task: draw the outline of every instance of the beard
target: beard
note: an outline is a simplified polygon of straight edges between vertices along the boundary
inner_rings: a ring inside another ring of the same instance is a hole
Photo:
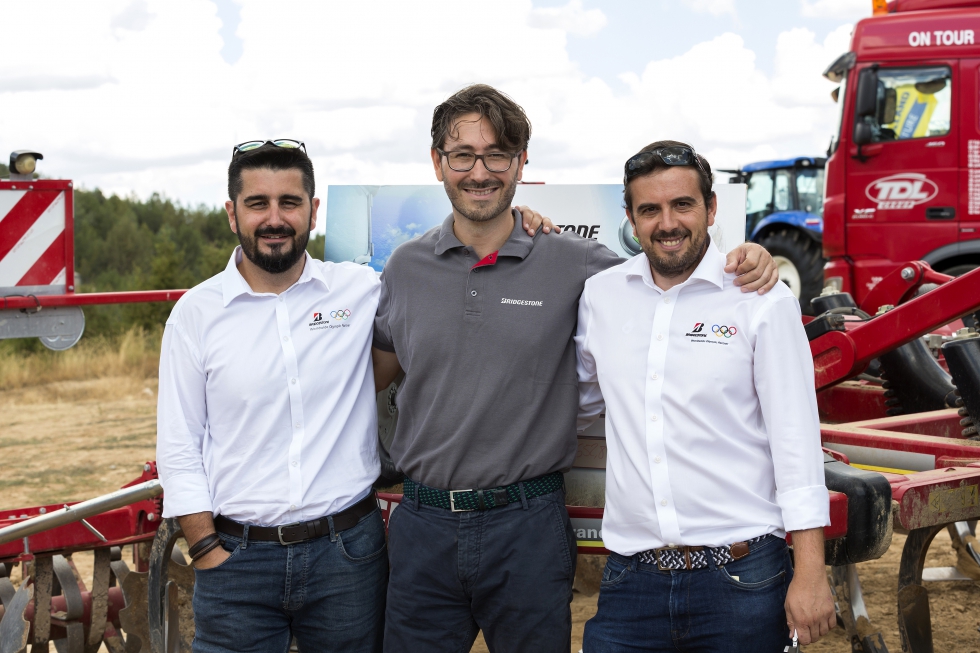
[[[641,246],[648,259],[653,270],[664,277],[670,278],[679,276],[696,267],[702,259],[708,243],[707,228],[706,223],[703,228],[697,229],[693,232],[685,228],[679,228],[668,231],[659,230],[653,233],[648,241],[641,242]],[[672,240],[689,236],[688,246],[680,251],[663,254],[656,251],[655,240]]]
[[[239,240],[243,253],[250,261],[261,269],[271,274],[279,274],[288,270],[304,256],[309,239],[310,231],[309,226],[312,221],[312,208],[306,232],[298,233],[288,225],[284,225],[277,227],[260,227],[252,235],[245,234],[238,223],[236,214],[236,223]],[[259,249],[259,239],[263,236],[284,236],[291,239],[281,243],[270,246],[271,252],[267,253]]]
[[[516,173],[509,183],[503,185],[499,201],[489,206],[484,207],[478,206],[466,206],[468,198],[463,189],[477,190],[482,189],[495,188],[501,185],[499,181],[489,180],[482,182],[464,182],[458,185],[451,184],[447,176],[444,180],[444,187],[448,197],[455,211],[469,220],[475,222],[486,222],[495,218],[509,208],[515,195],[517,182]]]

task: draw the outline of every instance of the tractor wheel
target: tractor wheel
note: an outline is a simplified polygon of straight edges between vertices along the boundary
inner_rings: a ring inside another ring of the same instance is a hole
[[[401,374],[388,387],[377,394],[377,404],[379,445],[378,449],[381,466],[381,474],[374,485],[376,489],[386,489],[401,483],[404,479],[404,474],[398,471],[389,454],[389,450],[393,440],[398,418],[398,411],[396,401],[397,390],[405,375]]]
[[[772,256],[778,267],[780,280],[787,284],[794,295],[799,299],[802,312],[811,316],[813,312],[810,302],[812,298],[818,296],[822,290],[824,261],[820,244],[799,230],[786,228],[768,233],[759,242]]]

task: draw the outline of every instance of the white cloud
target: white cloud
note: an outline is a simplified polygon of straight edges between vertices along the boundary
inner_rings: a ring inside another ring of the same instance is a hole
[[[148,8],[146,0],[134,0],[113,17],[109,27],[114,30],[125,30],[138,32],[146,29],[153,17]]]
[[[817,104],[826,99],[833,87],[830,82],[816,83],[827,66],[842,54],[848,51],[853,26],[849,24],[839,26],[825,38],[822,44],[816,42],[815,34],[804,28],[797,28],[782,33],[777,37],[775,67],[775,75],[773,81],[774,96],[780,101],[786,104]]]
[[[800,0],[802,16],[810,18],[829,18],[854,22],[871,14],[871,0]]]
[[[543,29],[558,29],[577,36],[589,36],[601,30],[607,23],[607,19],[604,13],[599,9],[584,10],[581,0],[571,0],[568,4],[561,7],[537,8],[531,11],[528,20],[529,27]]]
[[[833,128],[836,109],[827,96],[831,86],[819,74],[847,46],[847,25],[820,42],[807,30],[786,31],[777,38],[774,75],[756,66],[756,54],[734,33],[693,45],[677,57],[649,60],[619,82],[587,76],[568,55],[568,33],[593,33],[601,20],[574,1],[557,10],[563,16],[590,15],[589,21],[547,22],[528,0],[499,0],[492,6],[446,0],[407,4],[402,0],[377,0],[368,16],[362,3],[244,1],[238,30],[243,54],[233,65],[222,59],[221,23],[213,3],[202,0],[109,1],[82,5],[66,0],[48,4],[14,3],[4,9],[0,41],[8,45],[5,63],[0,69],[0,152],[29,147],[44,152],[41,173],[75,179],[80,186],[146,197],[155,190],[189,203],[219,204],[224,201],[225,171],[233,144],[253,138],[290,137],[304,140],[315,163],[320,190],[330,184],[435,183],[428,154],[431,109],[455,90],[471,82],[489,82],[512,96],[526,108],[534,126],[527,179],[561,183],[616,182],[624,159],[645,144],[664,137],[689,140],[718,167],[729,167],[759,158],[822,153]],[[487,54],[487,39],[453,37],[470,33],[478,20],[482,34],[501,35],[514,46]]]
[[[697,13],[706,13],[711,15],[717,17],[727,14],[732,16],[736,16],[735,0],[683,0],[685,5]]]

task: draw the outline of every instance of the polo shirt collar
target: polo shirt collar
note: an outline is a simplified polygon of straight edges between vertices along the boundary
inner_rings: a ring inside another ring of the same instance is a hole
[[[724,269],[726,258],[712,243],[709,235],[707,251],[689,278],[681,286],[696,280],[705,281],[711,283],[720,289],[724,289],[725,274]],[[664,293],[654,282],[648,259],[645,254],[639,254],[623,267],[627,278],[640,278],[648,286]]]
[[[498,251],[498,256],[511,256],[523,259],[529,254],[533,246],[533,238],[524,231],[522,221],[515,216],[514,227],[511,234]],[[451,249],[465,246],[455,235],[453,230],[454,218],[452,212],[443,222],[439,232],[439,237],[436,242],[434,252],[438,257]]]
[[[237,246],[233,252],[226,267],[222,273],[222,284],[223,306],[227,307],[234,299],[244,294],[259,296],[266,295],[270,293],[257,293],[253,291],[239,271],[237,266],[241,262],[243,254],[241,246]],[[304,252],[306,260],[301,276],[293,286],[312,281],[317,281],[323,285],[325,289],[329,291],[329,287],[322,271],[308,252]]]
[[[511,234],[499,251],[499,256],[511,256],[523,259],[529,254],[533,246],[533,239],[523,228],[523,220],[514,215],[514,227]]]
[[[454,217],[452,213],[443,221],[435,247],[434,253],[438,256],[440,256],[450,249],[464,246],[455,235],[453,228],[454,221]]]

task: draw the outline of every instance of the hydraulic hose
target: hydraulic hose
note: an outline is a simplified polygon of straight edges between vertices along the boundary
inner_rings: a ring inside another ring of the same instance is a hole
[[[938,410],[956,406],[956,389],[949,374],[944,371],[923,341],[917,339],[880,356],[881,371],[886,400],[887,412],[890,416]]]

